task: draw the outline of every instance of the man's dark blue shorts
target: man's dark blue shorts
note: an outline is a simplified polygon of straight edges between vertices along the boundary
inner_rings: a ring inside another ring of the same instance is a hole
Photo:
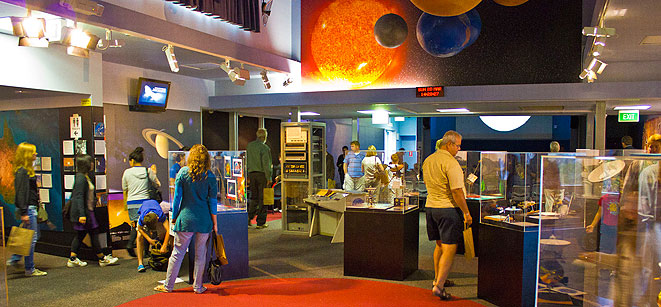
[[[440,240],[444,244],[458,244],[461,242],[463,234],[463,216],[460,209],[456,208],[430,208],[425,208],[426,213],[427,231],[429,240],[432,241]]]

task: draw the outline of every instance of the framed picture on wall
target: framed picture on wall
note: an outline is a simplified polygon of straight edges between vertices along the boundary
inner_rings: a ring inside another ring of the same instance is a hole
[[[63,167],[65,172],[75,172],[74,158],[63,158]]]
[[[236,180],[227,180],[227,197],[231,199],[236,199],[237,185],[237,184]]]
[[[243,164],[241,159],[233,159],[232,162],[232,173],[234,177],[243,177]]]
[[[231,157],[225,156],[224,159],[224,177],[227,178],[231,178],[232,176],[232,165],[231,161],[232,161]]]

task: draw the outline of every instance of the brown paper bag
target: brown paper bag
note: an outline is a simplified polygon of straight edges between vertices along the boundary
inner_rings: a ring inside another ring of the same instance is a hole
[[[464,254],[467,259],[473,259],[475,256],[474,242],[473,239],[472,229],[473,228],[464,226],[463,236],[464,240],[465,252]]]
[[[218,259],[221,263],[223,265],[227,265],[228,263],[227,254],[226,256],[224,241],[222,234],[218,234],[214,232],[211,234],[214,235],[214,242],[213,240],[214,248],[215,252]]]
[[[266,205],[274,205],[274,189],[272,188],[264,188],[263,193],[264,195],[263,200],[263,204]]]
[[[7,244],[7,249],[8,253],[20,255],[25,256],[29,256],[31,248],[31,246],[35,231],[31,229],[13,226],[10,233]]]

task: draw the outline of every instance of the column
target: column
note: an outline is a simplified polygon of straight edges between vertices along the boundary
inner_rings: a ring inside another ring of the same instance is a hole
[[[595,134],[594,143],[595,144],[594,149],[603,150],[605,149],[606,129],[606,101],[598,101],[596,104],[594,130]]]

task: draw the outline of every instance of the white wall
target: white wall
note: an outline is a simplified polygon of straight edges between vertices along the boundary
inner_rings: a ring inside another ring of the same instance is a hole
[[[170,93],[167,109],[191,111],[199,112],[201,107],[209,107],[209,97],[215,95],[215,84],[213,81],[157,71],[107,62],[103,62],[103,83],[104,103],[119,104],[128,105],[129,99],[136,99],[137,94],[131,86],[131,81],[137,82],[138,77],[149,78],[171,82]]]
[[[292,51],[292,5],[291,0],[277,0],[273,3],[271,16],[266,27],[262,26],[260,34],[242,30],[237,26],[208,17],[175,4],[161,0],[105,0],[105,2],[119,6],[176,24],[203,32],[251,47],[288,58],[293,58],[292,54],[300,54]]]
[[[0,85],[62,92],[89,95],[94,106],[101,106],[103,101],[102,59],[99,53],[91,52],[89,58],[83,58],[68,55],[64,46],[52,44],[48,48],[18,47],[18,38],[13,36],[0,34]]]

